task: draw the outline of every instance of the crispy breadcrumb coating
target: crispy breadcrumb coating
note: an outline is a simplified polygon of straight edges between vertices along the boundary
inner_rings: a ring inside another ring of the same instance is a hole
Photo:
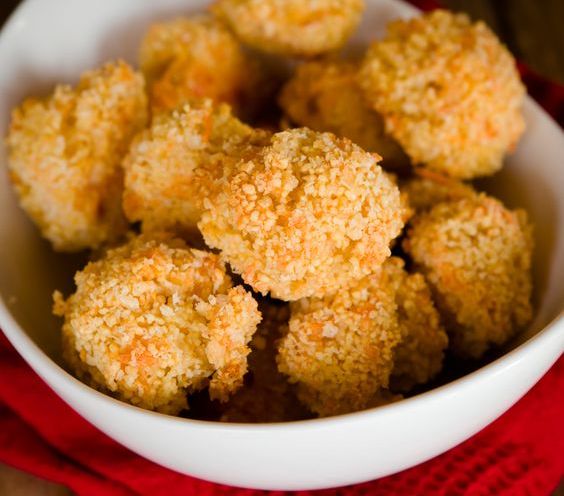
[[[193,232],[201,216],[204,200],[211,195],[214,181],[222,175],[235,155],[239,159],[239,150],[245,145],[261,138],[264,134],[245,125],[232,116],[229,106],[206,99],[193,101],[176,110],[155,116],[149,129],[145,130],[135,139],[123,164],[125,172],[125,189],[123,197],[123,208],[129,221],[142,221],[144,232],[167,230],[182,234]]]
[[[305,298],[291,304],[291,315],[288,332],[279,343],[278,368],[298,385],[299,398],[312,410],[322,416],[344,413],[386,404],[402,398],[395,392],[406,392],[415,385],[427,382],[440,371],[447,340],[446,334],[439,321],[439,315],[433,304],[428,286],[421,274],[408,274],[404,269],[404,261],[396,257],[390,257],[376,273],[362,279],[349,288],[323,298]]]
[[[340,48],[358,25],[364,8],[364,0],[218,0],[213,9],[216,15],[226,21],[238,37],[245,43],[259,50],[280,55],[311,57]]]
[[[402,230],[404,213],[398,189],[378,165],[379,156],[365,152],[348,140],[328,133],[317,133],[304,127],[274,134],[268,147],[257,148],[255,154],[241,161],[232,175],[222,182],[217,195],[207,201],[205,213],[198,225],[207,244],[222,251],[222,255],[254,290],[284,300],[293,300],[312,295],[322,296],[374,271],[390,254],[389,244]]]
[[[359,80],[367,99],[384,118],[386,129],[400,144],[414,162],[446,175],[462,179],[468,179],[492,174],[501,168],[504,155],[513,149],[524,130],[524,121],[521,109],[525,93],[512,56],[483,22],[472,23],[466,15],[437,10],[413,19],[396,21],[389,25],[386,38],[373,44],[366,54]]]
[[[530,321],[532,314],[530,299],[531,293],[531,259],[533,244],[531,227],[523,210],[509,211],[497,200],[482,193],[469,198],[449,203],[440,203],[428,212],[414,218],[403,246],[425,275],[434,292],[436,302],[448,331],[453,351],[462,357],[479,358],[491,347],[501,345],[513,336]]]
[[[218,255],[188,248],[184,242],[166,234],[153,237],[139,236],[120,247],[109,250],[103,259],[90,263],[75,276],[77,290],[65,301],[59,292],[55,292],[54,313],[64,317],[63,334],[64,356],[75,373],[99,389],[143,408],[174,414],[187,407],[186,394],[209,385],[210,397],[224,401],[240,386],[247,368],[246,357],[250,350],[247,346],[260,319],[256,301],[240,286],[234,287]]]
[[[87,248],[97,248],[103,243],[114,240],[126,231],[126,223],[121,209],[122,175],[120,163],[134,134],[144,127],[146,120],[146,101],[143,77],[125,63],[118,61],[84,73],[75,89],[65,85],[57,86],[52,94],[45,99],[29,98],[14,110],[7,139],[10,176],[22,206],[57,251],[77,251]]]
[[[263,319],[252,339],[250,346],[252,351],[248,357],[249,371],[243,387],[229,399],[222,414],[221,421],[234,422],[278,422],[302,419],[309,416],[295,395],[294,389],[288,382],[286,377],[278,371],[275,358],[276,354],[276,342],[281,336],[281,329],[287,326],[290,312],[287,304],[280,305],[268,302],[264,302],[259,306]]]
[[[192,99],[207,97],[217,101],[227,103],[234,107],[236,112],[247,110],[260,92],[260,73],[258,64],[242,48],[239,43],[223,23],[207,15],[200,15],[187,18],[178,18],[171,21],[154,24],[150,27],[142,42],[139,56],[141,69],[147,78],[152,110],[156,113],[165,110],[172,110]]]
[[[335,415],[364,409],[373,403],[381,388],[387,388],[394,363],[394,349],[400,341],[402,336],[396,313],[395,293],[389,271],[382,269],[358,281],[351,287],[322,298],[305,298],[291,304],[291,315],[288,332],[280,341],[277,358],[279,370],[288,376],[290,381],[298,384],[299,399],[314,412],[322,416]]]
[[[279,103],[288,118],[294,123],[319,131],[327,131],[350,139],[366,151],[375,152],[383,157],[382,166],[388,168],[402,167],[408,164],[407,158],[397,143],[385,133],[383,119],[369,107],[357,83],[358,64],[344,61],[332,62],[326,61],[306,62],[298,67],[293,77],[287,82],[279,96]]]
[[[418,213],[428,210],[438,203],[453,201],[470,197],[477,194],[476,190],[471,185],[449,177],[441,175],[426,169],[417,169],[417,175],[406,180],[400,183],[400,192],[405,195],[411,208]]]
[[[421,273],[408,274],[404,269],[404,262],[400,258],[392,257],[385,263],[384,267],[388,272],[388,278],[394,289],[397,308],[397,317],[402,336],[401,340],[394,350],[394,362],[392,374],[390,380],[390,389],[395,392],[406,392],[416,385],[426,383],[437,375],[442,367],[444,351],[448,343],[448,339],[445,331],[441,324],[439,314],[433,302],[430,289]]]

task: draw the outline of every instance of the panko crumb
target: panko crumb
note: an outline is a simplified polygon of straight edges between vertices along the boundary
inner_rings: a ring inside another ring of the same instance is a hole
[[[279,370],[298,386],[298,398],[313,412],[321,416],[336,415],[364,409],[374,405],[375,398],[382,388],[387,388],[394,363],[394,350],[401,340],[402,336],[396,312],[395,291],[388,270],[380,269],[376,273],[359,280],[351,287],[322,298],[305,298],[292,303],[288,332],[280,341],[277,359]]]
[[[288,119],[299,126],[305,126],[317,131],[326,131],[348,138],[366,151],[375,152],[383,157],[382,166],[389,169],[405,168],[410,163],[399,145],[385,132],[382,118],[369,107],[357,83],[358,63],[346,61],[314,61],[299,65],[294,75],[283,88],[279,96],[279,103]]]
[[[523,210],[509,211],[497,200],[484,194],[479,194],[472,197],[448,203],[440,203],[427,212],[415,217],[404,244],[404,249],[410,254],[418,268],[424,273],[433,290],[436,302],[448,332],[452,349],[459,356],[478,359],[490,348],[502,345],[528,324],[532,316],[531,302],[531,260],[533,245],[532,228]]]
[[[29,98],[13,111],[7,139],[10,177],[24,209],[57,251],[73,252],[88,248],[96,248],[121,236],[128,228],[120,206],[123,183],[120,163],[134,134],[144,127],[147,117],[147,106],[143,77],[124,62],[118,61],[84,73],[76,87],[58,85],[51,95],[43,99]]]
[[[229,422],[279,422],[303,419],[307,417],[308,413],[298,400],[295,394],[294,387],[290,385],[286,377],[278,371],[275,358],[276,354],[276,342],[281,336],[282,329],[287,326],[290,312],[287,304],[281,305],[265,301],[259,306],[263,319],[252,339],[250,346],[252,350],[248,358],[249,370],[244,386],[232,396],[225,405],[220,421]]]
[[[243,42],[258,50],[270,53],[289,56],[312,57],[341,48],[359,23],[364,9],[364,0],[217,0],[212,11],[220,18],[226,21],[230,27]]]
[[[477,194],[476,190],[471,185],[449,177],[424,169],[417,169],[417,175],[399,183],[400,193],[404,194],[409,205],[415,212],[420,213],[429,210],[438,203],[449,202],[471,197]]]
[[[388,271],[388,279],[394,288],[398,322],[402,335],[401,340],[394,350],[394,363],[389,388],[395,393],[406,392],[415,386],[427,383],[441,371],[444,357],[444,352],[448,344],[447,334],[441,323],[439,314],[433,302],[430,289],[422,274],[405,272],[403,259],[392,257],[384,264],[384,269]]]
[[[472,23],[466,15],[437,10],[415,18],[396,21],[388,25],[386,38],[374,42],[367,52],[358,78],[368,101],[383,117],[387,131],[397,140],[415,164],[420,164],[437,172],[461,179],[469,179],[493,174],[501,168],[504,155],[513,150],[525,127],[522,109],[525,91],[512,56],[483,22]]]
[[[242,48],[237,40],[223,23],[207,14],[190,17],[174,19],[170,21],[151,25],[142,42],[139,57],[141,69],[147,78],[152,111],[156,113],[174,109],[195,98],[210,98],[216,101],[230,104],[238,112],[249,114],[249,108],[259,101],[259,97],[265,82],[261,80],[259,63]]]
[[[167,230],[187,237],[197,230],[196,225],[202,214],[204,200],[212,195],[215,180],[221,177],[230,164],[239,159],[244,147],[255,142],[267,141],[267,133],[250,128],[232,116],[230,107],[225,104],[217,104],[209,99],[193,101],[176,110],[155,116],[149,128],[136,137],[123,164],[125,175],[125,189],[123,197],[123,208],[128,219],[133,222],[141,220],[143,232]]]
[[[360,280],[353,286],[323,298],[306,298],[291,304],[291,315],[288,332],[280,342],[278,360],[279,370],[288,375],[290,381],[298,384],[299,398],[314,412],[322,416],[334,415],[386,404],[401,399],[400,393],[409,391],[414,385],[426,383],[437,375],[442,367],[444,350],[447,345],[447,336],[441,324],[428,287],[421,273],[409,274],[404,270],[404,261],[391,256],[377,272]]]
[[[241,161],[234,172],[218,187],[217,194],[206,201],[205,213],[198,225],[208,246],[221,249],[221,254],[235,272],[256,291],[283,300],[295,300],[303,297],[328,294],[374,271],[390,254],[390,243],[401,231],[405,214],[398,189],[378,165],[379,156],[365,152],[349,140],[326,133],[317,133],[304,127],[274,134],[268,146],[257,148],[256,153]]]
[[[59,292],[54,293],[54,313],[63,317],[63,357],[75,374],[94,387],[139,407],[175,415],[187,407],[186,395],[208,385],[210,397],[224,401],[241,386],[246,369],[247,346],[261,318],[255,299],[240,286],[234,287],[219,257],[211,253],[188,248],[183,241],[164,234],[151,237],[143,235],[133,238],[125,245],[108,250],[104,258],[90,263],[75,275],[76,291],[65,301]]]

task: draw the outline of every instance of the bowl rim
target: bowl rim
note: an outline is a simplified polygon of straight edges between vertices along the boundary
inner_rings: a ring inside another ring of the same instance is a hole
[[[232,431],[257,433],[283,431],[287,433],[289,428],[299,430],[355,423],[380,415],[384,415],[419,406],[431,399],[438,400],[477,380],[500,373],[513,367],[534,349],[543,347],[545,343],[553,340],[564,327],[564,309],[532,336],[514,348],[488,363],[471,372],[440,386],[390,404],[335,416],[283,422],[263,423],[222,422],[214,420],[203,420],[180,417],[149,410],[127,403],[90,387],[76,378],[44,352],[23,329],[12,315],[5,300],[0,293],[0,330],[24,360],[48,387],[56,379],[44,379],[44,376],[55,377],[69,387],[102,401],[109,407],[124,408],[132,414],[144,417],[148,421],[172,423],[181,426],[192,426],[213,431]],[[20,17],[39,0],[23,0],[6,20],[0,31],[0,48],[8,32],[16,28]],[[542,113],[561,134],[564,140],[564,132],[551,116],[527,94],[525,100],[525,105],[533,106],[534,110]],[[418,8],[401,0],[393,0],[408,11],[421,12]],[[54,393],[63,401],[70,406],[60,394]],[[559,354],[547,368],[558,360]]]

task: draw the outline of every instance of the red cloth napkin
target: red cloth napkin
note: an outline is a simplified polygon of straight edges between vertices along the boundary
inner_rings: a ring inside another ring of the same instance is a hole
[[[25,363],[0,332],[0,461],[52,481],[64,484],[81,496],[152,496],[273,495],[282,493],[240,489],[211,483],[178,474],[146,460],[116,443],[83,419],[61,400]],[[447,495],[546,496],[555,488],[564,475],[564,357],[557,363],[529,393],[499,419],[470,439],[446,453],[418,466],[383,479],[339,489],[319,491],[303,491],[295,494],[305,496],[310,494],[351,496],[370,495]],[[521,66],[523,78],[531,95],[564,126],[564,87],[549,83]],[[434,7],[434,1],[420,0],[412,2],[424,9]]]

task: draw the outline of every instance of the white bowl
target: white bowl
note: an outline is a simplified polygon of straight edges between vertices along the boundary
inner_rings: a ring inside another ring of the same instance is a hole
[[[528,130],[514,156],[510,158],[503,172],[487,183],[509,206],[525,206],[536,225],[535,281],[536,285],[536,318],[527,333],[520,337],[521,344],[489,365],[445,386],[392,405],[338,417],[289,423],[246,425],[194,421],[145,411],[105,396],[80,383],[60,367],[59,322],[50,315],[52,289],[70,287],[71,275],[81,259],[53,254],[18,207],[7,178],[3,150],[0,185],[0,324],[10,341],[29,364],[70,406],[108,435],[148,459],[179,472],[210,480],[239,486],[287,490],[331,487],[378,478],[405,469],[442,453],[480,430],[515,403],[542,375],[564,350],[564,322],[561,316],[564,300],[564,136],[555,123],[530,99],[525,107]],[[5,135],[10,110],[24,95],[42,93],[56,82],[76,80],[80,72],[111,58],[122,57],[134,61],[139,40],[150,20],[201,10],[205,0],[96,0],[26,0],[7,24],[0,38],[0,134]],[[393,0],[371,0],[354,46],[381,34],[389,19],[414,14],[414,8]]]

